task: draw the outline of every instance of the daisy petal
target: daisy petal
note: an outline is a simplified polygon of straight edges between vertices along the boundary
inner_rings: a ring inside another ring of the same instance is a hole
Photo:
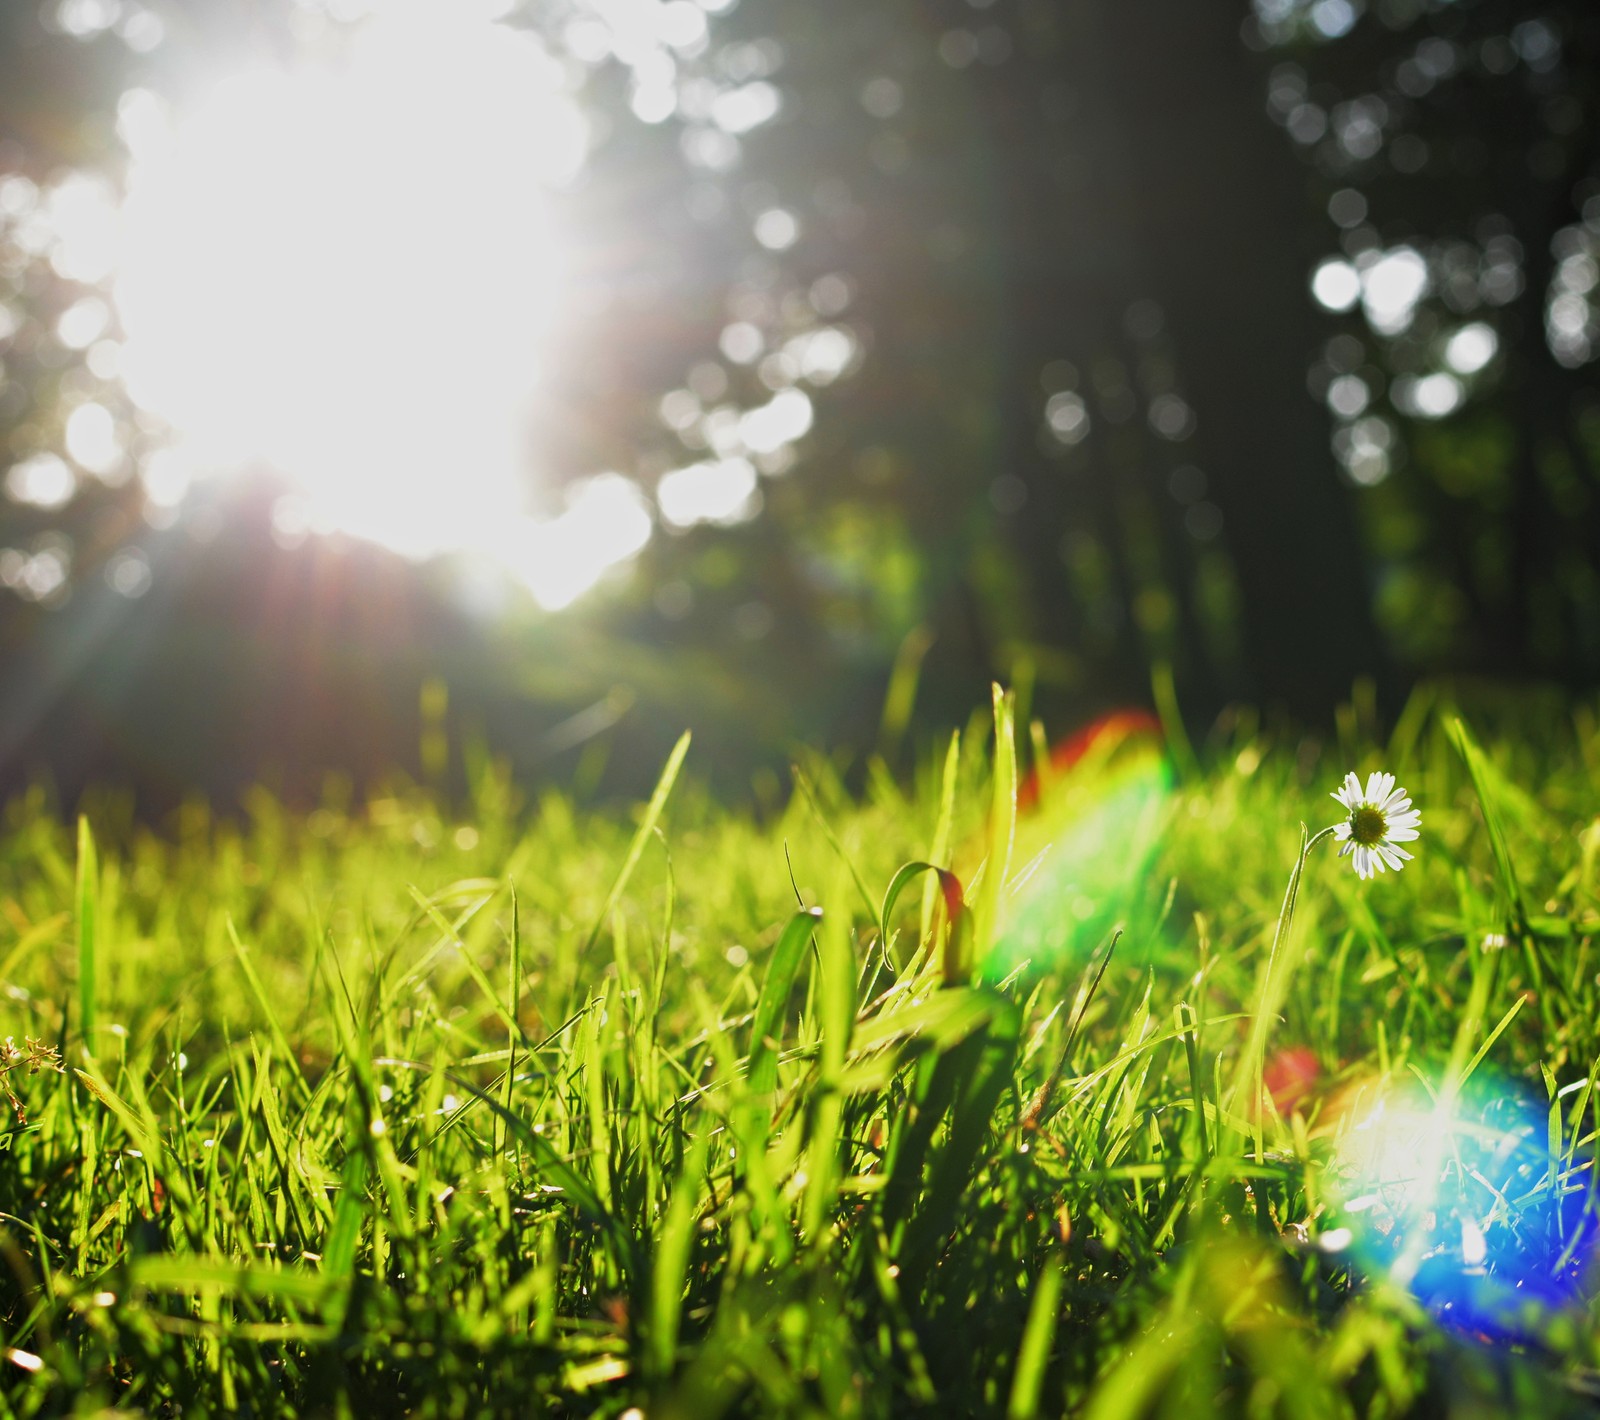
[[[1343,821],[1330,826],[1329,831],[1340,845],[1339,857],[1349,857],[1358,876],[1366,880],[1386,871],[1398,871],[1413,856],[1397,844],[1418,839],[1422,813],[1414,807],[1409,792],[1397,783],[1397,775],[1377,769],[1367,774],[1364,788],[1359,774],[1347,771],[1339,789],[1330,795],[1348,811]]]

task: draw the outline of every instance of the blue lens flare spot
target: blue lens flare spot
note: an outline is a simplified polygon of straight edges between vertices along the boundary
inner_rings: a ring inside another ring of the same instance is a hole
[[[1523,1335],[1539,1315],[1580,1300],[1596,1278],[1596,1175],[1592,1158],[1563,1143],[1560,1114],[1511,1082],[1475,1078],[1458,1097],[1432,1092],[1419,1083],[1370,1084],[1348,1093],[1335,1139],[1332,1180],[1337,1209],[1324,1234],[1346,1245],[1359,1272],[1403,1285],[1439,1321],[1501,1340]]]
[[[982,978],[1000,982],[1021,968],[1044,969],[1084,960],[1133,904],[1158,843],[1174,781],[1155,719],[1143,711],[1124,711],[1104,717],[1055,748],[1048,769],[1036,772],[1020,789],[1013,865],[1018,865],[1003,901],[998,934],[980,966]]]

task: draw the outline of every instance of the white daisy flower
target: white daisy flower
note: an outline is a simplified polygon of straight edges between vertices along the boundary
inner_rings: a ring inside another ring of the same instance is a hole
[[[1331,795],[1348,810],[1348,818],[1334,827],[1334,836],[1345,845],[1340,849],[1340,857],[1353,855],[1355,870],[1360,878],[1368,879],[1387,868],[1398,871],[1414,855],[1395,845],[1419,837],[1420,812],[1411,806],[1411,801],[1404,788],[1397,787],[1394,775],[1377,771],[1369,775],[1364,792],[1356,773],[1348,773],[1341,788]]]

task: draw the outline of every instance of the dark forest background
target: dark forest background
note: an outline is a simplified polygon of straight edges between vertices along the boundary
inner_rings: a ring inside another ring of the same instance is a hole
[[[0,501],[0,792],[46,777],[69,802],[88,781],[129,784],[153,811],[195,790],[226,799],[260,777],[296,798],[315,795],[330,771],[365,780],[395,765],[418,771],[429,725],[508,757],[520,771],[634,789],[686,723],[702,733],[702,769],[736,788],[804,740],[848,752],[899,751],[984,703],[990,679],[1020,680],[1051,733],[1151,695],[1152,667],[1168,666],[1193,724],[1236,702],[1320,724],[1363,676],[1389,704],[1424,675],[1580,688],[1600,680],[1600,112],[1600,8],[1577,0],[1256,0],[747,0],[710,16],[709,44],[679,61],[679,111],[660,124],[633,117],[625,65],[593,63],[582,98],[605,134],[572,196],[592,235],[582,277],[597,299],[553,366],[534,440],[542,466],[568,478],[622,467],[644,487],[695,454],[696,425],[662,416],[669,391],[756,401],[762,372],[718,345],[735,319],[775,349],[825,318],[850,331],[858,351],[841,377],[813,390],[816,418],[791,467],[763,474],[761,515],[735,527],[657,533],[630,574],[554,616],[515,600],[491,618],[466,609],[441,574],[347,539],[274,540],[269,481],[211,487],[152,523],[138,477],[85,478],[65,508]],[[68,165],[118,174],[117,95],[195,57],[283,48],[292,7],[168,0],[164,43],[142,54],[113,23],[74,35],[30,3],[0,9],[0,171],[43,185]],[[15,212],[0,215],[0,440],[5,464],[60,446],[63,411],[94,377],[51,333],[79,290],[18,239]],[[778,113],[711,155],[696,99],[759,82],[778,91]],[[532,0],[508,18],[561,44],[582,4]],[[773,251],[753,237],[752,218],[777,207],[795,216],[799,238]]]

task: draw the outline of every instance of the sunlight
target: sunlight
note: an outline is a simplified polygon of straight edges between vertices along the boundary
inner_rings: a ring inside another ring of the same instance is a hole
[[[1057,745],[1043,767],[1037,766],[1019,790],[1014,852],[1021,866],[1008,886],[999,931],[980,968],[983,979],[999,983],[1025,964],[1041,970],[1084,963],[1106,939],[1116,920],[1132,914],[1138,882],[1159,843],[1173,783],[1172,769],[1161,742],[1159,725],[1147,712],[1132,710],[1107,714]]]
[[[1558,1128],[1544,1098],[1529,1096],[1512,1082],[1476,1077],[1465,1094],[1443,1091],[1436,1097],[1417,1085],[1370,1080],[1350,1087],[1329,1111],[1335,1129],[1330,1193],[1346,1225],[1330,1232],[1324,1245],[1338,1252],[1347,1248],[1364,1271],[1385,1274],[1408,1290],[1433,1313],[1496,1334],[1512,1334],[1528,1304],[1562,1305],[1582,1287],[1594,1257],[1594,1224],[1584,1211],[1586,1160],[1563,1152]]]
[[[172,459],[154,464],[157,483],[265,467],[290,481],[306,528],[355,534],[417,558],[453,551],[486,552],[525,519],[528,409],[562,292],[565,254],[552,222],[550,195],[583,165],[589,136],[565,90],[564,68],[531,36],[495,22],[494,7],[451,0],[394,0],[357,26],[335,56],[232,74],[180,109],[143,90],[124,96],[119,125],[131,159],[112,294],[126,336],[119,369],[131,399],[172,436]],[[527,578],[542,602],[560,604],[598,571],[571,569]],[[87,220],[82,263],[105,260]],[[89,340],[92,310],[72,317]]]
[[[1458,1128],[1458,1121],[1448,1108],[1402,1093],[1380,1094],[1372,1108],[1357,1120],[1340,1142],[1339,1159],[1367,1191],[1346,1205],[1348,1211],[1361,1213],[1380,1203],[1400,1218],[1425,1211],[1433,1206]]]
[[[561,610],[592,588],[609,569],[639,553],[651,535],[652,521],[642,494],[632,481],[616,473],[602,473],[571,488],[567,505],[562,515],[547,521],[520,518],[497,534],[485,527],[481,541],[485,551],[492,551],[547,610]]]

